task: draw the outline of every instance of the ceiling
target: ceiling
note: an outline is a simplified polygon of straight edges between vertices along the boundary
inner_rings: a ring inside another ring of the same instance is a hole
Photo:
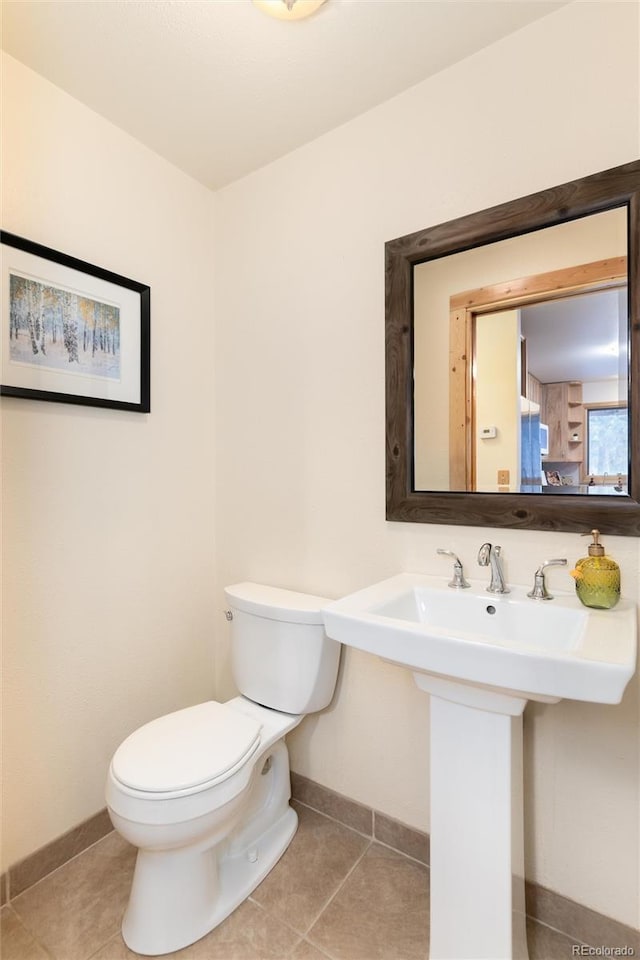
[[[531,305],[521,308],[521,332],[526,339],[528,370],[543,383],[577,380],[585,382],[621,378],[627,383],[627,286],[620,288],[604,290]]]
[[[248,0],[2,0],[2,48],[210,188],[217,189],[333,129],[465,57],[563,6],[568,0],[328,0],[318,13],[306,20],[285,23],[267,17]]]

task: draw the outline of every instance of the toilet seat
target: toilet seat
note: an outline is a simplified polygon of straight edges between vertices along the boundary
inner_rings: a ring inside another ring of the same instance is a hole
[[[160,795],[176,797],[200,792],[226,780],[244,766],[260,745],[262,725],[256,718],[241,713],[215,701],[209,701],[161,717],[139,728],[124,741],[114,755],[110,770],[114,778],[127,792],[156,796],[160,800]]]

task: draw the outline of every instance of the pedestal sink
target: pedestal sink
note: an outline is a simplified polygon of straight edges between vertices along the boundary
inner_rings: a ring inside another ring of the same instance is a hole
[[[613,610],[601,611],[583,607],[573,592],[556,592],[552,602],[529,600],[525,587],[512,587],[509,595],[488,594],[485,583],[473,582],[468,590],[451,590],[440,577],[402,573],[328,605],[323,612],[327,636],[410,669],[419,688],[431,694],[431,960],[527,960],[525,931],[522,779],[522,714],[528,699],[554,704],[563,698],[617,704],[636,668],[636,605],[622,599]]]

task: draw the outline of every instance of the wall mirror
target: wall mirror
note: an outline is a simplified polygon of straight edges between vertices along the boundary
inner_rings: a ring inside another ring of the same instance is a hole
[[[393,240],[386,244],[386,425],[387,515],[388,520],[578,531],[596,526],[610,534],[640,536],[640,234],[640,162],[634,162]]]

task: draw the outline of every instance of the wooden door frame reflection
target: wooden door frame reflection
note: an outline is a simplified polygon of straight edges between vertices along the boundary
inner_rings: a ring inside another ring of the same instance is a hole
[[[475,367],[474,362],[475,318],[479,315],[572,296],[625,286],[628,282],[627,257],[622,256],[533,275],[458,293],[450,297],[449,312],[449,491],[475,491],[475,446],[474,441],[475,419]]]

